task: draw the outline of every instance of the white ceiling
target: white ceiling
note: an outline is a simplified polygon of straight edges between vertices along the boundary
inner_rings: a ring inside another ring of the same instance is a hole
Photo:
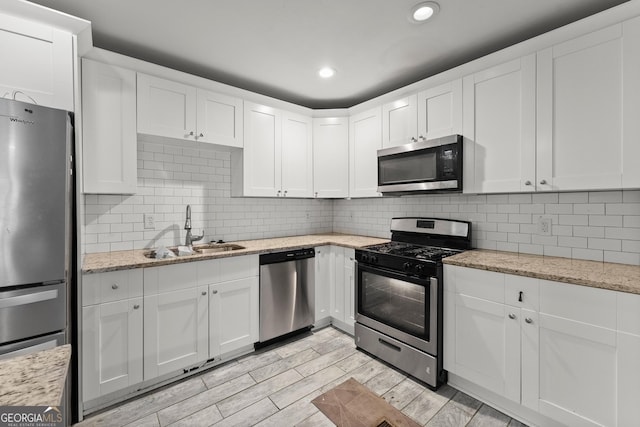
[[[99,47],[312,108],[342,108],[351,106],[526,39],[624,2],[627,0],[436,0],[440,5],[440,13],[430,22],[415,25],[408,20],[410,10],[420,0],[77,0],[33,0],[33,2],[92,21],[94,45]],[[322,65],[330,65],[338,71],[333,79],[323,80],[316,75]]]

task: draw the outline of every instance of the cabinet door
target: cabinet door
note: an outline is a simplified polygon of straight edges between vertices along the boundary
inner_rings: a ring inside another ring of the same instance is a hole
[[[457,80],[420,92],[417,97],[418,125],[418,138],[423,140],[426,139],[432,139],[453,134],[462,134],[462,79]]]
[[[281,153],[282,131],[282,116],[279,110],[266,106],[244,102],[244,133],[243,174],[244,196],[273,197],[281,195]]]
[[[379,107],[350,117],[349,147],[350,151],[350,161],[349,178],[350,197],[376,197],[382,195],[376,191],[378,185],[377,166],[377,150],[382,149],[381,132],[381,108]]]
[[[250,277],[237,280],[211,285],[209,287],[209,358],[213,358],[252,346],[259,338],[259,298],[258,277]]]
[[[200,142],[212,143],[227,146],[241,148],[243,147],[243,106],[242,99],[220,94],[202,89],[197,89],[197,134],[196,139]]]
[[[640,103],[640,84],[637,77],[640,72],[640,18],[612,26],[560,44],[539,52],[537,70],[538,88],[538,187],[547,190],[584,190],[621,188],[623,184],[637,187],[640,182],[637,159],[640,155],[638,144],[640,136],[637,114]]]
[[[616,425],[617,359],[616,332],[609,329],[556,316],[540,313],[538,319],[531,317],[531,322],[524,321],[523,328],[524,340],[530,347],[525,354],[523,349],[522,372],[527,373],[529,377],[523,376],[522,392],[524,405],[566,425],[598,426],[603,425],[611,426]]]
[[[344,117],[337,118],[313,118],[313,174],[314,196],[320,198],[344,198],[349,196],[349,131],[348,118]]]
[[[344,248],[336,246],[331,246],[331,259],[333,270],[334,278],[331,282],[330,291],[330,306],[331,316],[336,319],[343,322],[345,321],[345,295],[344,270],[345,266],[344,261]]]
[[[206,286],[159,294],[144,297],[145,310],[144,315],[144,381],[186,368],[190,368],[206,360],[208,352],[208,290]]]
[[[331,260],[330,256],[331,252],[329,246],[324,246],[316,248],[315,265],[315,321],[317,322],[323,319],[330,317],[330,292],[332,272],[331,265]]]
[[[417,95],[410,95],[410,96],[382,105],[382,147],[387,148],[410,143],[417,142]]]
[[[344,294],[344,321],[348,326],[353,327],[355,323],[355,290],[354,261],[355,259],[354,250],[349,248],[344,248],[344,267],[343,272]]]
[[[82,69],[83,151],[83,193],[134,194],[137,188],[137,145],[136,112],[136,75],[134,71],[85,59],[82,59]]]
[[[640,353],[640,336],[618,332],[618,348],[617,363],[618,385],[617,392],[618,400],[617,405],[618,427],[629,426],[636,424],[640,418],[640,407],[639,403],[640,389]]]
[[[454,301],[453,331],[447,338],[454,341],[448,345],[453,354],[448,356],[448,370],[493,392],[517,402],[520,402],[520,313],[518,309],[501,304],[461,294],[450,295]]]
[[[7,94],[12,98],[25,102],[34,102],[40,105],[74,112],[74,61],[73,38],[71,33],[32,21],[0,13],[0,58],[2,58],[2,66],[0,70],[0,94]]]
[[[475,193],[535,191],[536,94],[535,89],[535,55],[531,55],[464,77],[464,136],[474,142],[474,171]]]
[[[141,382],[143,378],[143,319],[142,298],[121,301],[83,307],[82,354],[83,402],[85,402]]]
[[[137,105],[138,133],[171,138],[195,140],[196,134],[196,88],[184,84],[147,75],[138,72],[137,77]]]
[[[310,117],[284,112],[282,119],[281,174],[282,184],[282,195],[286,197],[312,197],[313,193],[313,157],[312,134],[312,121]]]

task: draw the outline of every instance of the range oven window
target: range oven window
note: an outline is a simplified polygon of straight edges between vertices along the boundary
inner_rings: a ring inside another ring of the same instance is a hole
[[[370,318],[427,341],[429,340],[428,310],[429,304],[429,291],[427,285],[389,277],[369,271],[361,271],[358,286],[358,313]]]
[[[433,150],[423,150],[387,156],[379,158],[379,184],[382,185],[429,181],[437,179],[437,152]]]

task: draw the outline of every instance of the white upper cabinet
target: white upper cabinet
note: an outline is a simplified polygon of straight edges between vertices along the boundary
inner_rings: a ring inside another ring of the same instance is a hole
[[[387,148],[418,141],[417,128],[417,95],[411,95],[386,104],[382,105],[382,148]]]
[[[464,91],[464,138],[471,140],[474,153],[465,153],[465,160],[473,158],[473,164],[465,166],[465,173],[472,172],[473,192],[481,193],[492,192],[535,191],[535,137],[536,104],[535,81],[535,55],[530,55],[485,70],[465,77],[463,81]]]
[[[138,133],[170,138],[203,142],[234,147],[242,147],[242,100],[201,89],[181,83],[144,74],[138,73],[137,99]]]
[[[242,165],[235,165],[242,168],[242,195],[264,197],[312,197],[313,189],[313,173],[312,118],[283,111],[267,106],[244,102],[244,132],[245,138]]]
[[[458,79],[451,82],[421,91],[416,95],[411,95],[383,105],[382,110],[382,147],[386,148],[456,134],[462,134],[462,80]]]
[[[313,119],[313,174],[314,196],[320,198],[345,198],[349,196],[349,125],[347,117]]]
[[[538,53],[537,77],[538,87],[537,128],[538,146],[537,189],[552,190],[582,190],[636,187],[640,186],[640,170],[636,161],[640,156],[640,126],[637,121],[640,105],[640,17],[612,26],[554,46]]]
[[[432,139],[454,134],[462,134],[462,80],[458,79],[451,82],[444,84],[422,91],[417,95],[418,129],[418,139]]]
[[[82,73],[83,151],[83,193],[129,194],[135,193],[137,188],[137,144],[136,121],[136,72],[90,60],[82,59]]]
[[[349,197],[377,197],[382,195],[377,190],[378,177],[377,176],[377,150],[382,148],[381,116],[382,112],[382,108],[378,107],[350,117],[349,142],[349,160],[350,164],[349,173]]]
[[[205,90],[197,89],[197,141],[202,142],[213,143],[232,147],[243,148],[243,103],[241,99]]]
[[[2,63],[0,70],[0,95],[7,93],[7,97],[17,100],[70,111],[74,111],[74,73],[73,69],[74,55],[72,34],[43,24],[0,13],[0,56]]]
[[[308,198],[313,196],[313,156],[312,133],[312,118],[288,112],[283,112],[282,123],[281,168],[282,195],[286,197],[306,197]]]

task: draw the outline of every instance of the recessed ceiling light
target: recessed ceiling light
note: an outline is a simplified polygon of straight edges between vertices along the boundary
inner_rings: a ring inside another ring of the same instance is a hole
[[[323,78],[329,78],[335,75],[335,70],[332,68],[327,66],[322,68],[318,71],[318,75]]]
[[[432,17],[439,12],[439,5],[434,2],[424,2],[417,5],[412,9],[411,18],[414,22],[423,22],[427,20]]]

